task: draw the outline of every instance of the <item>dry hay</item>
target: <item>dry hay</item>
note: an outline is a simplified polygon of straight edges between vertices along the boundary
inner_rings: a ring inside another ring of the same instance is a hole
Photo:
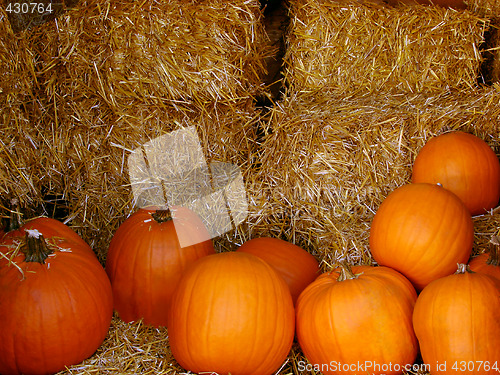
[[[467,11],[457,11],[434,6],[416,5],[404,5],[392,7],[373,2],[365,2],[325,0],[318,1],[297,0],[290,3],[291,22],[287,36],[284,79],[290,93],[334,90],[338,96],[345,96],[380,92],[433,94],[456,89],[471,89],[476,87],[482,59],[480,48],[488,22]]]
[[[66,13],[56,21],[44,25],[42,39],[43,48],[39,50],[43,64],[41,71],[47,93],[51,96],[59,82],[70,83],[70,79],[84,81],[71,91],[83,94],[86,87],[98,94],[113,107],[128,106],[130,100],[138,99],[147,103],[192,102],[200,105],[215,102],[229,102],[259,95],[263,89],[261,79],[265,71],[262,60],[269,52],[258,1],[237,0],[229,2],[213,0],[208,1],[162,2],[151,0],[139,2],[100,0],[87,0],[79,3],[78,8]]]
[[[103,261],[111,237],[121,221],[134,210],[127,170],[127,158],[130,152],[144,143],[173,130],[195,125],[208,161],[232,162],[245,170],[251,163],[251,153],[256,144],[256,125],[259,114],[254,105],[255,97],[264,90],[260,80],[264,47],[258,1],[153,2],[148,0],[140,3],[89,0],[53,21],[18,33],[13,32],[4,13],[0,13],[0,48],[2,63],[0,85],[0,191],[3,216],[7,216],[11,200],[15,198],[26,217],[56,214],[78,231]]]
[[[464,0],[468,10],[481,17],[490,18],[498,18],[500,15],[500,1],[496,0]]]
[[[390,96],[347,98],[338,98],[327,93],[312,97],[301,95],[285,98],[272,109],[270,118],[266,125],[266,136],[261,149],[261,168],[247,180],[252,209],[248,225],[250,236],[265,234],[280,237],[301,245],[322,260],[325,267],[339,260],[347,260],[352,263],[372,263],[368,243],[370,223],[379,205],[392,190],[410,181],[412,163],[419,150],[430,137],[451,130],[459,129],[476,134],[483,139],[499,154],[500,150],[500,86],[478,90],[432,96]],[[494,213],[475,218],[476,230],[475,252],[480,252],[500,224],[500,213]]]
[[[257,117],[256,111],[227,107],[218,107],[201,112],[175,111],[170,108],[135,105],[136,113],[116,118],[112,114],[92,110],[93,100],[69,104],[60,107],[56,118],[54,113],[45,116],[46,121],[33,123],[17,118],[5,124],[0,130],[2,145],[0,156],[0,193],[5,206],[13,198],[17,198],[27,217],[43,213],[51,215],[47,195],[61,200],[59,209],[66,210],[65,220],[87,241],[102,260],[105,256],[111,236],[128,214],[135,210],[128,174],[127,160],[130,152],[148,141],[174,130],[192,125],[196,126],[207,160],[232,162],[244,170],[250,166],[251,151],[255,146],[255,124]]]

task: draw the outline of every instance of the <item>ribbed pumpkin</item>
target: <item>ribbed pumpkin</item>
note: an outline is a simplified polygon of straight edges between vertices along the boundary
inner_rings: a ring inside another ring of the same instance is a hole
[[[111,281],[114,299],[114,307],[122,320],[129,322],[143,319],[145,324],[153,326],[167,326],[167,314],[171,297],[177,283],[186,267],[199,258],[214,253],[213,243],[209,238],[207,230],[198,216],[192,211],[183,207],[172,207],[178,224],[174,225],[170,209],[160,209],[156,207],[146,207],[138,210],[123,222],[114,234],[110,244],[106,262],[106,271]],[[195,244],[187,247],[181,248],[178,238],[179,235],[190,237]]]
[[[78,364],[93,354],[103,342],[109,329],[113,311],[111,286],[105,271],[88,245],[74,232],[68,227],[54,219],[40,218],[30,221],[19,229],[8,233],[4,238],[0,246],[0,371],[2,375],[14,374],[50,374],[63,370],[67,366]]]
[[[239,375],[269,375],[275,373],[285,360],[291,348],[294,336],[294,309],[290,292],[285,282],[270,265],[256,256],[242,252],[224,252],[202,258],[190,266],[182,277],[173,296],[168,324],[169,340],[172,353],[181,366],[196,373],[211,373]]]
[[[242,244],[237,250],[255,255],[264,260],[269,264],[284,278],[290,289],[294,303],[304,288],[312,282],[319,274],[319,263],[315,257],[302,248],[294,244],[277,238],[262,237],[252,239]]]
[[[472,374],[477,375],[498,374],[498,369],[500,357],[500,283],[493,277],[478,273],[470,273],[464,264],[460,264],[457,273],[437,280],[428,285],[419,296],[414,309],[413,321],[414,327],[420,346],[423,361],[431,366],[431,374]]]
[[[454,193],[463,201],[473,215],[481,214],[498,205],[500,197],[500,162],[494,152],[487,143],[478,137],[461,131],[446,133],[430,139],[419,152],[414,162],[412,170],[412,182],[417,183],[423,182],[440,184]]]
[[[468,262],[472,249],[474,232],[473,222],[470,213],[458,197],[441,186],[423,183],[403,185],[390,193],[378,208],[371,225],[369,242],[372,256],[379,264],[393,268],[407,277],[419,292],[429,283],[438,278],[452,274],[456,269],[456,264]]]
[[[492,237],[489,247],[488,252],[479,255],[471,259],[469,263],[469,266],[472,271],[489,275],[495,277],[500,280],[500,238],[496,235]]]
[[[417,295],[415,289],[405,277],[396,271],[387,267],[355,266],[357,267],[337,269],[332,272],[322,274],[301,293],[296,305],[296,329],[298,341],[305,355],[314,368],[326,375],[331,374],[360,374],[364,368],[358,368],[356,364],[378,364],[378,368],[365,368],[367,374],[402,374],[405,365],[413,363],[417,355],[418,347],[411,323],[413,308]]]

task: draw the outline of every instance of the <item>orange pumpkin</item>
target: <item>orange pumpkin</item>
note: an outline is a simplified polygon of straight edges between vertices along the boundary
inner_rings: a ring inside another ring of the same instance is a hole
[[[473,215],[481,214],[498,205],[500,197],[500,163],[494,151],[481,139],[473,135],[459,131],[446,133],[430,139],[419,152],[414,162],[412,172],[412,182],[438,183],[458,196],[465,204]]]
[[[286,241],[275,238],[264,237],[260,238],[255,238],[245,242],[237,250],[255,255],[264,260],[269,264],[284,278],[290,289],[294,303],[304,288],[312,282],[319,275],[319,264],[315,257],[302,248]]]
[[[168,323],[169,340],[172,354],[181,366],[196,373],[211,373],[239,375],[269,375],[277,371],[286,358],[291,348],[294,335],[294,310],[291,295],[285,282],[270,265],[256,256],[242,252],[225,252],[201,258],[188,268],[179,283],[172,299]]]
[[[429,366],[431,374],[472,374],[477,375],[498,374],[498,369],[500,357],[500,283],[495,278],[478,273],[471,273],[464,264],[460,264],[457,273],[437,280],[428,285],[419,296],[414,309],[413,321],[415,332],[419,342],[423,361]]]
[[[413,309],[417,296],[415,289],[405,277],[396,271],[387,267],[355,266],[350,270],[345,268],[322,274],[302,292],[297,302],[296,313],[296,329],[298,341],[303,351],[313,368],[324,374],[402,374],[405,365],[413,363],[417,355],[418,347],[411,322]],[[357,367],[357,363],[366,364],[377,364],[379,368]]]
[[[75,233],[56,220],[47,218],[32,220],[17,230],[9,232],[2,241],[0,247],[0,374],[52,374],[79,363],[91,356],[102,343],[107,335],[113,312],[113,302],[110,282],[102,266],[87,244],[75,237]]]
[[[495,277],[500,280],[500,238],[494,235],[489,245],[489,252],[481,254],[471,259],[469,263],[469,266],[472,271],[489,275]]]
[[[167,314],[171,297],[177,283],[186,267],[199,258],[214,253],[213,243],[209,238],[208,233],[201,220],[193,211],[182,207],[174,207],[176,218],[183,224],[174,226],[170,210],[161,210],[156,207],[140,209],[123,222],[114,235],[110,244],[106,262],[106,270],[111,281],[114,299],[114,306],[121,319],[127,322],[143,319],[144,323],[153,326],[167,326]],[[177,230],[182,230],[181,236],[191,236],[195,244],[187,247],[181,248],[178,238]]]
[[[387,196],[378,209],[374,217],[371,225],[369,242],[372,256],[379,264],[393,268],[407,277],[419,292],[429,283],[438,278],[452,274],[456,268],[456,264],[467,262],[472,250],[474,231],[473,223],[470,213],[458,197],[449,191],[440,186],[423,183],[405,185],[396,189]]]

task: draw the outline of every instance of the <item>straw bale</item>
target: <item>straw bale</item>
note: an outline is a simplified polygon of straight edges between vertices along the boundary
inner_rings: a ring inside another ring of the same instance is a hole
[[[500,2],[497,0],[464,0],[465,4],[466,4],[468,9],[473,13],[481,17],[494,19],[500,17]]]
[[[269,53],[266,34],[261,21],[261,13],[258,1],[251,0],[221,1],[216,0],[179,2],[173,1],[160,2],[149,0],[141,2],[101,0],[84,0],[77,8],[66,13],[54,22],[43,25],[44,47],[41,51],[45,64],[41,69],[48,94],[57,90],[55,85],[61,81],[82,80],[90,90],[98,94],[115,109],[128,106],[131,100],[140,100],[149,104],[172,102],[196,103],[200,105],[215,102],[229,102],[260,95],[264,89],[260,79],[265,73],[263,59]],[[81,87],[75,87],[74,91],[80,92]]]
[[[480,48],[489,22],[468,12],[422,5],[404,5],[392,7],[373,2],[338,1],[332,0],[297,0],[290,3],[291,22],[287,36],[287,48],[284,77],[289,92],[315,92],[325,90],[333,90],[340,96],[385,92],[434,94],[459,89],[471,89],[476,87],[482,59]]]
[[[196,126],[207,160],[230,162],[247,169],[256,138],[257,111],[253,100],[265,90],[261,80],[267,40],[261,21],[260,3],[256,0],[239,0],[228,2],[215,0],[178,2],[87,0],[50,22],[14,33],[4,13],[0,14],[0,31],[8,31],[0,36],[0,59],[5,59],[8,65],[0,65],[1,78],[0,107],[0,183],[1,205],[8,209],[11,200],[15,198],[26,216],[57,213],[88,241],[103,261],[110,238],[119,223],[134,209],[128,177],[127,158],[131,150],[154,138],[176,129],[191,125]]]
[[[43,122],[33,123],[17,122],[0,130],[0,138],[4,144],[0,152],[0,193],[5,206],[12,198],[17,198],[26,215],[47,214],[49,204],[44,200],[47,195],[58,197],[64,205],[65,219],[93,248],[103,261],[110,239],[120,223],[135,209],[130,184],[127,161],[130,152],[150,140],[174,130],[192,125],[196,126],[207,161],[221,161],[234,163],[244,171],[250,167],[252,150],[255,146],[255,124],[257,120],[257,111],[243,105],[232,107],[222,105],[197,111],[190,109],[183,110],[140,104],[134,106],[135,112],[116,117],[108,108],[98,108],[99,102],[94,99],[65,103],[58,97],[57,111],[48,109]]]
[[[340,98],[330,94],[287,96],[272,109],[260,155],[261,165],[259,170],[250,176],[249,188],[253,209],[248,223],[251,236],[263,234],[277,236],[301,245],[322,260],[325,266],[341,259],[354,263],[372,263],[368,245],[370,223],[379,205],[392,190],[410,181],[413,160],[420,149],[430,137],[456,128],[477,134],[492,146],[496,153],[500,154],[500,86],[457,94],[398,96],[393,95],[372,97]],[[476,218],[476,252],[480,250],[498,227],[500,217],[498,211]]]

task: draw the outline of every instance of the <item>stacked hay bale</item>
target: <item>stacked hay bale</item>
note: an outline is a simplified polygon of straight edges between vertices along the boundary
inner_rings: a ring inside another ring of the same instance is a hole
[[[256,126],[259,113],[255,107],[255,99],[265,91],[261,79],[265,72],[264,59],[269,52],[258,1],[225,1],[178,2],[87,0],[54,20],[33,28],[14,33],[4,12],[0,16],[0,44],[6,64],[0,93],[1,109],[0,187],[4,216],[12,199],[19,201],[20,209],[27,217],[42,214],[52,214],[51,209],[57,209],[60,215],[87,240],[103,261],[112,234],[128,214],[134,210],[127,168],[127,159],[130,152],[150,140],[179,128],[195,125],[207,159],[235,163],[244,171],[249,168],[256,143]]]
[[[490,22],[470,12],[419,5],[388,6],[379,2],[294,0],[290,4],[290,26],[288,32],[284,71],[285,90],[283,97],[271,110],[261,153],[261,169],[255,178],[261,191],[265,191],[261,210],[251,229],[255,232],[280,236],[306,247],[324,261],[324,266],[346,259],[353,263],[372,263],[368,245],[369,228],[373,216],[382,201],[392,190],[410,181],[412,163],[419,150],[429,138],[445,131],[459,129],[477,134],[499,152],[500,87],[481,87],[480,80],[482,59],[481,50]],[[480,251],[495,231],[499,220],[496,212],[476,219],[478,227],[475,251]]]

